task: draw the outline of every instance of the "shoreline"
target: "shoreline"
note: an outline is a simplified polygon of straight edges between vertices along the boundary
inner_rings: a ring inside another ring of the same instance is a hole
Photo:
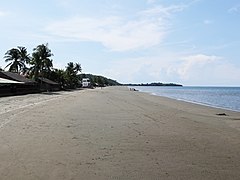
[[[30,95],[0,100],[2,113],[6,107],[11,109],[9,102],[16,103],[13,110],[0,115],[0,122],[6,122],[0,129],[0,159],[1,163],[0,170],[0,176],[4,179],[54,179],[58,180],[69,179],[94,179],[98,180],[113,179],[129,179],[134,180],[147,179],[237,179],[240,175],[239,169],[240,165],[240,112],[224,111],[229,116],[218,116],[223,110],[171,99],[165,97],[155,96],[142,92],[131,91],[126,87],[107,87],[102,89],[95,89],[63,93],[52,95],[42,95],[38,96]],[[20,103],[32,103],[30,107],[14,110]]]
[[[219,107],[212,105],[210,105],[198,102],[190,101],[182,99],[178,99],[174,98],[161,95],[158,95],[154,93],[148,92],[146,92],[138,90],[139,91],[134,91],[137,92],[151,96],[160,98],[161,99],[166,99],[172,101],[179,102],[181,105],[181,103],[186,104],[184,103],[189,104],[189,106],[193,105],[194,106],[198,106],[200,108],[209,109],[209,110],[211,109],[219,111],[225,111],[235,113],[240,113],[240,111],[235,110],[231,109],[228,109],[223,107]]]
[[[193,101],[182,99],[178,99],[170,97],[158,95],[154,93],[148,92],[150,93],[146,92],[147,93],[154,96],[163,97],[178,101],[186,102],[187,103],[194,104],[207,107],[212,108],[213,108],[229,111],[236,112],[240,113],[240,110],[236,110],[228,108],[221,107],[219,106],[215,106],[210,104],[206,104],[199,102]]]
[[[136,89],[140,92],[144,92],[150,94],[154,96],[164,97],[179,101],[182,101],[195,104],[201,105],[209,107],[221,109],[230,111],[239,112],[240,112],[240,109],[234,109],[230,107],[224,107],[220,105],[214,105],[210,103],[206,102],[200,102],[192,100],[188,100],[183,98],[179,98],[171,97],[166,95],[166,96],[159,94],[158,94],[154,92],[145,91],[140,89],[137,89],[137,86]],[[198,86],[189,86],[191,89],[191,87],[195,87],[198,88]],[[238,87],[229,87],[232,88],[240,88]],[[207,87],[199,87],[202,88],[209,88]],[[221,88],[227,88],[225,87],[220,87]],[[218,87],[216,87],[216,88],[220,88]],[[214,87],[209,87],[212,88]]]

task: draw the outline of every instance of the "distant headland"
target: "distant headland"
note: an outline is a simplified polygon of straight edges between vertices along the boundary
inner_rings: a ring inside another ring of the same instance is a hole
[[[165,83],[155,82],[153,83],[147,83],[133,84],[124,84],[127,86],[178,86],[182,87],[184,85],[172,83]]]

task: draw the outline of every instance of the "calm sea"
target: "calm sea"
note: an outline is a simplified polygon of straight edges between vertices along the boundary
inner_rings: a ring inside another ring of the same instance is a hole
[[[150,93],[154,95],[163,96],[179,100],[181,100],[195,103],[209,106],[214,107],[218,107],[223,109],[227,109],[240,112],[240,87],[186,87],[165,87],[135,86],[134,88],[140,91]]]

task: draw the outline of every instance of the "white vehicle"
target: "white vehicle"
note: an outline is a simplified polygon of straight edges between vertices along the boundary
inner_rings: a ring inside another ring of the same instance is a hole
[[[90,79],[88,78],[83,78],[82,81],[82,87],[85,88],[90,87],[91,86]]]

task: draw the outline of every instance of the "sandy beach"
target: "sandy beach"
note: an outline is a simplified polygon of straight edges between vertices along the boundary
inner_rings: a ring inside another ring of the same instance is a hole
[[[132,179],[136,180],[143,179],[149,180],[162,179],[200,179],[204,180],[221,179],[239,179],[240,175],[240,113],[203,106],[151,95],[144,93],[132,91],[125,87],[106,87],[108,88],[44,94],[35,94],[20,96],[0,98],[0,179],[47,180],[45,179],[68,180],[91,179],[95,180],[118,179]],[[226,116],[217,116],[224,112]]]

